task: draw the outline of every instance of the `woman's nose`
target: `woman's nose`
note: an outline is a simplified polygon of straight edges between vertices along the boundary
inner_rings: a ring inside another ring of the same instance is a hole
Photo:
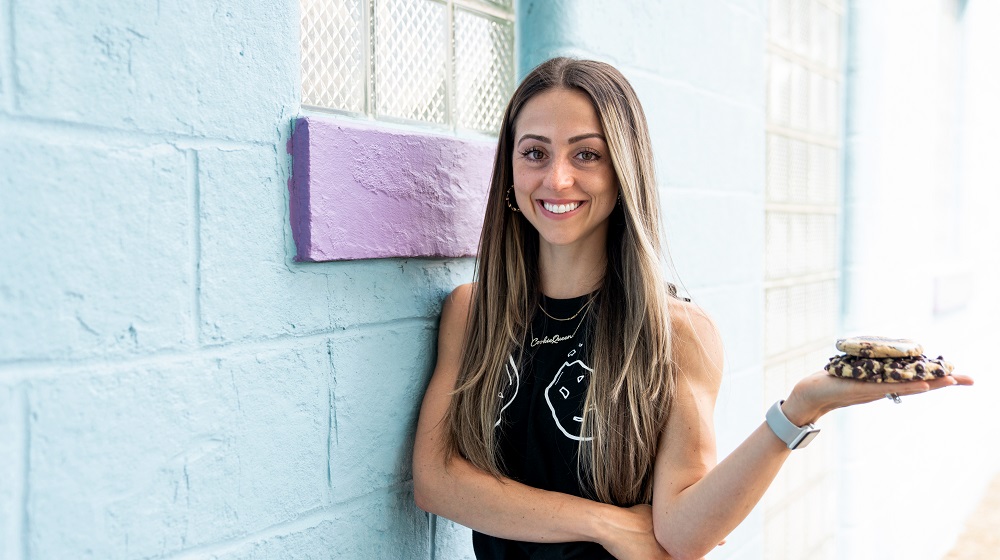
[[[547,178],[548,186],[554,190],[560,190],[568,188],[572,186],[574,182],[573,168],[571,164],[560,159],[557,159],[552,162]]]

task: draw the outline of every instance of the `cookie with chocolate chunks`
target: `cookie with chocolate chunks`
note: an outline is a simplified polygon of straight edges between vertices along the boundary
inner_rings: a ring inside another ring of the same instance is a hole
[[[919,343],[906,339],[896,339],[877,336],[856,336],[837,340],[836,345],[837,349],[849,355],[864,358],[895,358],[918,357],[923,354],[923,348]]]
[[[876,358],[865,357],[843,354],[831,358],[825,369],[830,375],[869,382],[882,383],[893,383],[920,380],[928,380],[952,374],[954,366],[940,356],[935,359],[930,359],[923,355],[902,357]]]

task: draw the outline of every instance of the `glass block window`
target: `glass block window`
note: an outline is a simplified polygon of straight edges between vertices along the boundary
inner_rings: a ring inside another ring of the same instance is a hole
[[[514,87],[514,8],[512,0],[301,0],[302,103],[309,108],[369,116],[382,120],[424,123],[435,126],[494,134],[498,129],[504,107]]]
[[[767,52],[767,89],[765,229],[765,405],[784,397],[797,380],[823,366],[831,353],[839,322],[839,243],[841,134],[843,69],[841,55],[845,6],[843,0],[770,0]],[[831,469],[834,438],[818,438],[804,452],[804,459],[787,463],[765,498],[765,557],[790,560],[835,559],[836,480]]]

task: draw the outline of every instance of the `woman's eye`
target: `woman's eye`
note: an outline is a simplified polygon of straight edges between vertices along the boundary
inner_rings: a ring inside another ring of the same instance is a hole
[[[538,148],[532,148],[521,152],[522,156],[530,160],[539,160],[543,158],[544,154]]]
[[[585,161],[595,161],[600,159],[600,155],[592,151],[586,150],[579,153],[578,156],[581,159]]]

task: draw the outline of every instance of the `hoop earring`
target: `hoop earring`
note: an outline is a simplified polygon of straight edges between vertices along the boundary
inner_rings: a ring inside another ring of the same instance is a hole
[[[512,204],[510,196],[513,189],[513,184],[507,190],[505,196],[505,200],[508,207],[512,212],[520,213],[521,211],[520,209]]]

